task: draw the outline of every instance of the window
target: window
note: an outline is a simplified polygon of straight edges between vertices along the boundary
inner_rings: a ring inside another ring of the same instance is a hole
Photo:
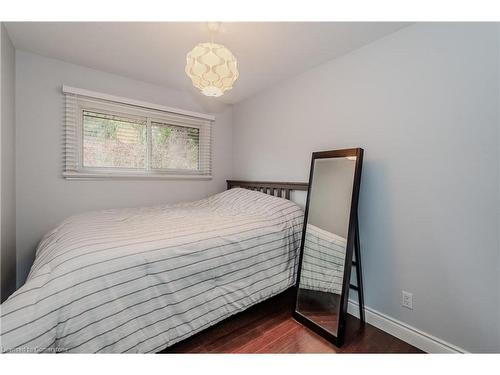
[[[151,126],[152,134],[152,168],[161,170],[168,169],[197,170],[199,165],[199,141],[200,133],[199,129],[168,125],[164,123],[152,122]]]
[[[146,168],[147,139],[147,122],[141,119],[136,120],[120,116],[82,110],[83,122],[83,161],[82,166],[89,168],[125,168],[142,169]]]
[[[140,177],[149,178],[211,178],[211,132],[212,116],[179,110],[71,88],[64,86],[63,91],[66,97],[65,146],[65,169],[62,176],[69,179],[86,178]]]

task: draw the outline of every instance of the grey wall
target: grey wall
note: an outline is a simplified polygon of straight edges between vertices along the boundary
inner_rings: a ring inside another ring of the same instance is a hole
[[[1,181],[0,186],[0,205],[1,209],[0,222],[0,247],[1,279],[0,298],[2,302],[15,290],[16,272],[16,241],[15,182],[15,51],[4,25],[3,22],[0,27],[1,39],[1,97],[0,158]]]
[[[296,77],[235,106],[233,110],[233,170],[236,178],[306,181],[312,151],[359,146],[366,150],[360,197],[360,225],[367,306],[469,351],[499,351],[499,217],[499,120],[498,33],[496,24],[439,24],[416,24]],[[400,307],[401,289],[412,292],[414,309],[410,310]]]
[[[308,222],[318,227],[347,239],[347,233],[351,206],[352,190],[354,178],[355,162],[344,158],[335,158],[333,159],[317,159],[315,162],[308,218]]]
[[[500,23],[497,23],[498,35],[498,42],[499,46],[498,51],[498,66],[497,64],[498,72],[498,108],[500,108]],[[500,321],[500,288],[499,286],[497,291],[498,297],[498,321]],[[499,157],[500,159],[500,122],[499,120],[498,143]],[[498,186],[499,190],[499,197],[500,195],[500,161],[499,164],[499,182]],[[500,349],[500,328],[498,331],[498,346]],[[500,219],[499,217],[498,228],[498,233],[500,233]],[[499,259],[498,268],[500,271],[500,254]],[[500,214],[500,198],[499,203],[498,211]],[[499,252],[500,250],[500,238],[499,240]]]
[[[31,265],[37,243],[44,234],[69,215],[85,211],[114,207],[139,206],[193,200],[224,190],[226,178],[231,177],[232,158],[232,109],[224,106],[208,108],[188,93],[184,93],[106,73],[23,52],[17,51],[16,73],[17,169],[17,238],[18,284],[23,283]],[[62,151],[63,97],[60,89],[63,84],[189,110],[214,112],[216,119],[213,130],[213,179],[209,181],[177,180],[67,181],[62,178]]]

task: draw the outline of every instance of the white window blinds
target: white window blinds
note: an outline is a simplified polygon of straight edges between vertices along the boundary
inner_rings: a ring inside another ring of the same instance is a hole
[[[139,177],[150,178],[211,178],[212,168],[211,157],[211,127],[214,120],[213,116],[180,110],[64,86],[63,91],[65,98],[65,116],[64,133],[65,143],[63,176],[68,179],[87,178]]]

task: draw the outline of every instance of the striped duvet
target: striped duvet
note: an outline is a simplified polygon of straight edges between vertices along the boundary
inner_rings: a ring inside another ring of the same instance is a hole
[[[332,293],[341,295],[344,270],[346,244],[346,240],[342,237],[317,227],[311,224],[307,224],[304,250],[303,263],[301,273],[300,288]]]
[[[203,200],[182,204],[131,209],[108,210],[70,217],[45,236],[38,247],[35,261],[25,284],[1,305],[1,348],[3,352],[156,352],[254,304],[281,292],[294,283],[303,216],[302,210],[293,202],[261,193],[242,189],[232,189]]]

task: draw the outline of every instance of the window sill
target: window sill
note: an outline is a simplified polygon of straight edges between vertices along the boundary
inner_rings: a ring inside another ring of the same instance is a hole
[[[126,173],[100,173],[78,172],[63,172],[63,177],[67,180],[212,180],[212,175],[205,175],[161,174],[148,174]]]

